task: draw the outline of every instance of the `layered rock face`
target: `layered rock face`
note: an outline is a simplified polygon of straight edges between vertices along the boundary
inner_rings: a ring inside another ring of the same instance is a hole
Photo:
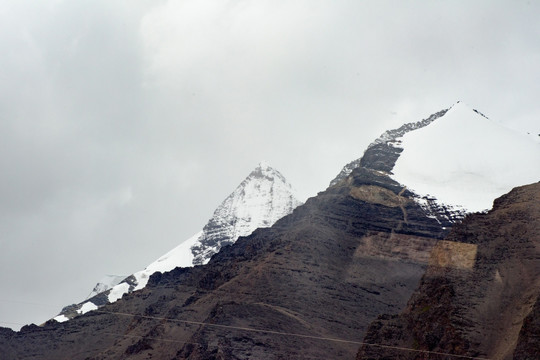
[[[362,157],[347,164],[334,179],[330,182],[330,186],[335,185],[341,181],[356,168],[366,168],[391,176],[397,161],[403,151],[402,140],[403,136],[411,132],[425,127],[429,125],[446,114],[449,109],[444,109],[433,114],[427,118],[417,122],[407,123],[398,128],[386,131],[378,138],[368,146]],[[452,224],[461,220],[465,214],[465,210],[459,206],[453,206],[439,202],[435,197],[428,195],[421,195],[415,194],[415,200],[420,204],[429,215],[441,222],[443,226],[450,227]]]
[[[439,242],[432,252],[429,266],[418,288],[411,298],[405,311],[399,315],[384,315],[372,323],[365,338],[365,343],[398,347],[402,349],[382,348],[378,346],[364,346],[358,354],[358,359],[441,359],[452,358],[447,355],[436,355],[442,353],[493,359],[536,359],[540,351],[538,316],[540,299],[540,183],[517,188],[495,201],[493,209],[486,214],[476,214],[466,217],[462,224],[455,226],[445,241]]]
[[[385,132],[371,144],[368,147],[361,158],[354,160],[343,167],[339,174],[330,182],[330,186],[336,185],[350,174],[355,168],[364,167],[390,174],[395,165],[396,161],[403,150],[400,139],[407,133],[424,127],[430,124],[437,119],[445,115],[449,109],[445,109],[433,114],[427,118],[417,122],[407,123],[396,129],[389,130]]]
[[[320,358],[349,359],[354,357],[367,325],[380,313],[397,312],[404,307],[427,265],[430,248],[447,233],[438,221],[427,216],[408,191],[387,176],[366,168],[357,168],[338,184],[308,201],[268,229],[260,229],[230,246],[226,246],[205,265],[191,268],[178,268],[168,273],[152,275],[146,288],[124,296],[121,300],[63,323],[50,322],[41,327],[24,327],[21,332],[0,335],[0,347],[12,358],[43,359],[256,359]]]

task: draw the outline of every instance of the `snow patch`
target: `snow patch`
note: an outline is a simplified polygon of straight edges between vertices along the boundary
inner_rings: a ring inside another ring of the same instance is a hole
[[[84,314],[90,311],[98,309],[98,306],[91,302],[85,302],[79,310],[76,311],[80,314]]]
[[[120,283],[112,288],[108,296],[108,299],[110,303],[114,302],[121,298],[124,294],[128,293],[129,289],[129,284],[125,283]]]
[[[57,316],[52,319],[60,323],[64,322],[69,320],[69,318],[64,315],[59,315]]]

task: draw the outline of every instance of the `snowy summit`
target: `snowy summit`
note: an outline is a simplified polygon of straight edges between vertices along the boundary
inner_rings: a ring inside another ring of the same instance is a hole
[[[156,272],[170,271],[176,267],[186,267],[205,264],[210,260],[211,256],[218,252],[222,246],[233,244],[239,237],[250,235],[255,229],[273,226],[276,221],[292,212],[301,203],[297,198],[292,187],[282,174],[263,161],[246,178],[218,207],[211,218],[202,230],[148,266],[142,271],[133,274],[136,280],[135,290],[143,288],[146,284],[150,275]]]
[[[461,206],[469,212],[481,211],[491,208],[494,199],[508,192],[514,187],[540,181],[540,144],[534,141],[526,134],[517,133],[486,117],[462,102],[458,102],[441,117],[428,126],[408,133],[403,136],[401,145],[403,152],[396,162],[393,172],[393,178],[400,183],[406,185],[418,195],[431,195],[443,203]]]
[[[114,278],[115,283],[112,282],[113,277],[109,277],[98,284],[92,293],[92,297],[81,303],[64,308],[55,320],[62,322],[103,305],[117,301],[126,293],[144,288],[148,282],[149,277],[156,272],[165,272],[170,271],[177,267],[186,267],[205,264],[210,260],[211,256],[218,252],[221,247],[232,244],[240,237],[250,235],[255,229],[273,226],[276,221],[292,212],[297,206],[301,205],[292,187],[281,173],[271,167],[268,163],[263,161],[259,164],[225,200],[218,207],[211,218],[202,230],[153,262],[144,269],[124,278],[121,282]]]
[[[461,102],[458,102],[448,109],[442,110],[419,122],[405,124],[397,129],[386,131],[367,148],[362,158],[353,161],[345,166],[339,175],[331,182],[331,186],[340,182],[357,167],[367,167],[384,173],[417,195],[417,200],[423,208],[437,217],[444,216],[453,221],[468,212],[482,211],[491,208],[494,199],[508,192],[514,187],[540,181],[540,144],[526,134],[521,134],[490,119],[480,112]]]
[[[257,228],[272,226],[278,220],[289,213],[301,203],[298,199],[294,191],[283,175],[263,161],[247,177],[222,203],[215,211],[213,216],[204,228],[203,232],[191,249],[194,257],[193,265],[205,264],[222,246],[234,243],[238,237],[250,235]]]

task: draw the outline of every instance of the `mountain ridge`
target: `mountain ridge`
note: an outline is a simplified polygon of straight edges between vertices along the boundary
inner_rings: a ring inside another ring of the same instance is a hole
[[[349,359],[354,357],[368,327],[378,315],[398,313],[405,308],[427,268],[432,264],[430,255],[442,246],[438,253],[444,254],[444,239],[460,220],[447,215],[434,216],[419,200],[420,196],[386,172],[368,162],[368,166],[357,166],[337,182],[306,202],[268,228],[259,229],[230,245],[226,245],[204,265],[151,274],[145,289],[125,295],[121,300],[77,317],[66,323],[49,322],[42,327],[28,326],[18,333],[0,332],[0,347],[13,358],[22,357],[37,359],[45,355],[51,358],[88,359],[128,359],[159,358],[172,359],[325,358]],[[379,164],[396,164],[403,151],[394,149],[370,150]],[[426,126],[415,131],[434,126],[446,115],[447,111]],[[399,138],[383,142],[388,145],[398,145]],[[465,256],[459,263],[467,267],[469,257]],[[521,156],[520,147],[513,153]]]
[[[493,199],[504,194],[516,186],[536,181],[540,176],[540,167],[529,165],[540,163],[540,144],[526,135],[506,127],[488,117],[483,113],[459,100],[450,107],[435,113],[420,121],[407,123],[395,129],[386,131],[368,146],[362,157],[347,164],[329,185],[334,186],[355,168],[363,167],[382,172],[407,188],[416,195],[416,200],[430,215],[444,223],[458,223],[467,212],[483,211],[491,207]],[[513,153],[519,154],[519,159],[514,158]]]
[[[257,166],[217,208],[214,212],[212,217],[201,231],[197,233],[150,264],[143,270],[122,278],[112,276],[108,276],[98,283],[88,298],[80,303],[67,306],[53,319],[57,321],[63,322],[109,303],[115,302],[127,293],[139,290],[145,287],[150,276],[156,272],[163,272],[172,270],[176,267],[186,267],[205,264],[223,246],[232,244],[241,236],[247,236],[257,228],[271,226],[280,218],[288,214],[301,203],[297,198],[291,185],[281,173],[270,166],[266,161],[262,161]]]

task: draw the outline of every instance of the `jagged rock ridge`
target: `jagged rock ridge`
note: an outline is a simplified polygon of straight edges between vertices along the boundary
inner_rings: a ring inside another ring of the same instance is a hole
[[[330,186],[334,186],[345,178],[357,167],[365,167],[374,170],[381,171],[390,175],[400,153],[404,150],[400,146],[401,143],[399,139],[409,132],[426,126],[442,116],[449,110],[444,109],[431,115],[427,118],[417,122],[407,123],[396,129],[387,130],[379,137],[368,146],[361,158],[352,161],[346,165],[334,179],[330,182]]]
[[[403,149],[401,142],[401,138],[406,134],[410,132],[427,126],[446,114],[450,108],[434,113],[427,118],[417,122],[407,123],[396,129],[386,131],[368,146],[362,157],[347,164],[334,179],[330,182],[330,186],[334,186],[345,178],[356,168],[361,167],[380,172],[389,175],[393,175],[392,171]],[[443,226],[448,227],[457,221],[461,220],[465,214],[465,210],[458,206],[453,206],[440,203],[432,196],[427,195],[421,196],[414,194],[416,200],[431,218],[437,219]]]
[[[505,127],[462,102],[458,102],[449,108],[438,112],[419,122],[406,124],[397,129],[386,132],[370,145],[361,158],[348,164],[331,184],[334,185],[355,167],[362,167],[386,174],[415,194],[417,202],[423,207],[427,214],[444,224],[457,222],[468,212],[484,211],[490,208],[494,199],[506,193],[516,186],[533,182],[540,178],[540,167],[530,165],[540,163],[540,146],[528,136]]]

